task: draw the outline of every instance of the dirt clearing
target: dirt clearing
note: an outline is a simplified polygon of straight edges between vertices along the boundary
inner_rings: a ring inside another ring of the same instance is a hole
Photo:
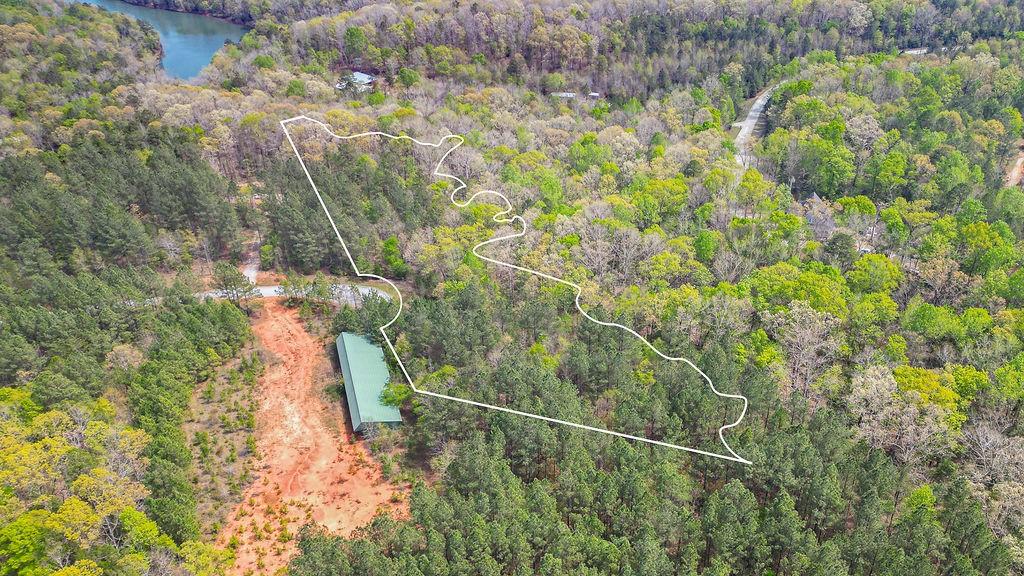
[[[1007,173],[1005,184],[1008,187],[1016,186],[1021,182],[1022,176],[1024,173],[1024,152],[1021,152],[1013,164],[1009,169]]]
[[[326,399],[323,389],[337,378],[327,357],[323,343],[306,332],[296,311],[286,308],[280,299],[267,299],[253,326],[254,334],[266,354],[266,370],[258,385],[256,447],[259,455],[255,481],[245,490],[240,503],[232,512],[218,537],[218,544],[235,548],[236,559],[232,574],[273,574],[283,569],[297,549],[295,538],[300,527],[310,520],[340,535],[348,535],[371,520],[379,510],[398,515],[408,514],[403,489],[384,480],[379,467],[361,441],[357,441],[347,424],[342,405]]]

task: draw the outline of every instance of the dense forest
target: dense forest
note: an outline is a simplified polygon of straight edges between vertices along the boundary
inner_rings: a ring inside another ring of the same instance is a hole
[[[160,77],[156,33],[131,19],[86,6],[39,0],[3,0],[0,4],[0,575],[228,574],[233,550],[213,545],[194,477],[202,440],[188,428],[190,397],[257,378],[244,349],[251,339],[247,310],[229,300],[197,299],[205,274],[231,280],[247,239],[256,237],[261,268],[286,273],[287,295],[320,323],[373,336],[395,314],[394,301],[369,297],[353,308],[303,288],[304,275],[353,273],[277,122],[304,113],[343,135],[378,129],[431,141],[453,132],[466,138],[444,167],[478,189],[502,190],[528,225],[524,237],[482,248],[487,255],[578,283],[587,313],[634,328],[667,355],[691,357],[724,392],[744,394],[751,404],[742,425],[725,433],[731,446],[753,464],[743,465],[417,395],[394,370],[385,400],[402,408],[404,426],[370,433],[368,443],[414,481],[407,519],[382,515],[348,539],[307,524],[287,572],[299,575],[640,574],[1024,575],[1024,190],[1006,179],[1024,136],[1024,37],[1017,3],[918,2],[599,4],[539,3],[182,3],[156,6],[224,15],[254,25],[239,44],[225,46],[195,83],[174,83]],[[718,427],[735,419],[741,406],[714,396],[696,373],[658,358],[638,340],[582,318],[570,288],[478,259],[471,247],[511,228],[491,219],[501,207],[479,200],[461,209],[450,202],[451,182],[431,175],[443,151],[377,139],[337,142],[309,122],[288,128],[361,270],[398,281],[407,305],[389,335],[419,388],[720,453]],[[775,85],[749,167],[741,165],[729,130],[750,95]],[[369,70],[382,78],[371,91],[338,91],[333,83],[348,70]],[[930,55],[899,54],[910,46],[928,46]]]
[[[152,74],[158,45],[154,34],[132,20],[76,5],[8,2],[1,6],[4,144],[0,172],[0,455],[0,573],[14,574],[174,573],[181,565],[197,573],[226,560],[226,554],[200,541],[193,489],[188,473],[191,452],[181,427],[193,385],[208,378],[249,339],[246,317],[234,304],[196,301],[188,276],[169,284],[164,274],[203,254],[228,254],[239,239],[239,220],[226,199],[229,184],[202,159],[195,138],[179,130],[147,126],[148,119],[109,107],[108,93]],[[52,121],[56,128],[44,134],[41,128]]]
[[[670,353],[695,357],[722,390],[744,393],[752,401],[746,428],[729,436],[734,448],[754,461],[749,470],[687,457],[689,473],[677,478],[678,455],[430,400],[396,390],[413,420],[405,444],[446,472],[441,495],[426,489],[414,493],[412,526],[384,520],[352,544],[310,529],[292,569],[305,573],[488,573],[564,573],[907,573],[1007,573],[1019,548],[1020,404],[1015,284],[1018,241],[1011,199],[1020,189],[1000,187],[1005,158],[1020,135],[1021,75],[1015,62],[973,49],[952,62],[888,56],[844,59],[821,52],[795,64],[773,99],[758,162],[781,186],[755,170],[739,170],[715,128],[668,121],[681,114],[673,105],[704,97],[697,88],[646,106],[562,111],[567,133],[485,151],[456,151],[449,163],[507,191],[531,225],[523,242],[491,247],[491,254],[581,282],[592,309],[640,330]],[[399,143],[370,147],[374,160],[349,144],[332,147],[315,131],[291,128],[308,140],[304,156],[362,270],[412,281],[417,293],[392,338],[420,388],[715,451],[717,430],[738,408],[714,401],[695,374],[680,374],[613,330],[595,327],[574,313],[571,291],[483,263],[470,255],[470,247],[492,234],[487,206],[445,218],[446,191],[429,196],[427,178],[438,153],[420,153]],[[264,185],[284,193],[269,207],[282,259],[311,268],[345,266],[340,248],[309,253],[302,248],[331,240],[297,166],[283,166]],[[500,139],[501,116],[543,115],[544,101],[525,105],[505,91],[488,90],[456,101],[462,115],[480,118],[480,139]],[[336,326],[371,333],[394,313],[385,303],[341,312]],[[918,77],[949,81],[931,113],[908,103],[931,91]],[[398,108],[382,127],[420,132],[420,120]],[[843,73],[863,78],[861,99],[839,89],[854,83],[832,79]],[[932,118],[955,118],[968,128],[940,130]],[[327,114],[330,124],[353,132],[347,116]],[[880,174],[902,184],[897,189],[876,183]],[[778,524],[787,513],[793,524],[782,537]],[[297,237],[312,228],[321,238]]]
[[[699,83],[723,70],[729,64],[740,64],[739,89],[748,94],[764,85],[780,66],[812,50],[827,49],[842,55],[916,46],[952,46],[970,39],[1005,35],[1022,27],[1021,7],[1016,2],[907,2],[900,0],[864,3],[858,1],[781,3],[764,1],[737,3],[692,1],[607,3],[569,2],[423,2],[403,3],[360,1],[339,3],[286,0],[262,1],[130,0],[137,4],[218,15],[256,26],[279,44],[265,53],[279,62],[286,60],[310,73],[337,72],[337,67],[359,68],[397,78],[402,68],[425,71],[435,78],[525,84],[535,89],[596,91],[623,96],[666,90],[679,83]]]

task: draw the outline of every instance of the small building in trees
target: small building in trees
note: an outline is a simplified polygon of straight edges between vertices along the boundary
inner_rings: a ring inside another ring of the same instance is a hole
[[[392,425],[401,423],[401,416],[397,407],[384,404],[380,398],[389,380],[389,372],[385,362],[383,350],[369,339],[357,334],[345,332],[338,336],[336,344],[344,379],[345,394],[353,429],[357,432],[365,432],[368,426],[373,424]]]
[[[343,90],[351,88],[358,92],[363,92],[372,89],[376,84],[378,79],[374,76],[363,72],[355,71],[348,74],[344,75],[335,86],[336,89]]]

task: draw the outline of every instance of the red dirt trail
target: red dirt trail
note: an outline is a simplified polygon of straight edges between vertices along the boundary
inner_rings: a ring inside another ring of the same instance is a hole
[[[221,546],[235,545],[236,562],[230,573],[236,575],[274,574],[282,571],[297,550],[295,537],[302,524],[314,522],[337,534],[346,536],[367,523],[380,511],[402,516],[407,515],[407,506],[400,488],[384,480],[377,462],[373,460],[364,444],[356,439],[348,426],[341,403],[325,400],[323,387],[335,378],[323,344],[306,331],[296,311],[286,308],[280,299],[268,299],[251,328],[270,359],[261,381],[257,414],[256,443],[259,456],[255,467],[256,479],[245,491],[241,501],[229,516],[217,539]]]

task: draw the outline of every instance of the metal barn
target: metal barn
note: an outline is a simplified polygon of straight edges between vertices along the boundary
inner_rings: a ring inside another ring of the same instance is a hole
[[[396,424],[401,422],[400,412],[397,407],[386,405],[382,402],[380,396],[389,380],[389,372],[385,362],[383,350],[369,339],[361,335],[345,332],[338,336],[336,343],[344,380],[345,393],[353,428],[356,432],[364,432],[366,424]]]

